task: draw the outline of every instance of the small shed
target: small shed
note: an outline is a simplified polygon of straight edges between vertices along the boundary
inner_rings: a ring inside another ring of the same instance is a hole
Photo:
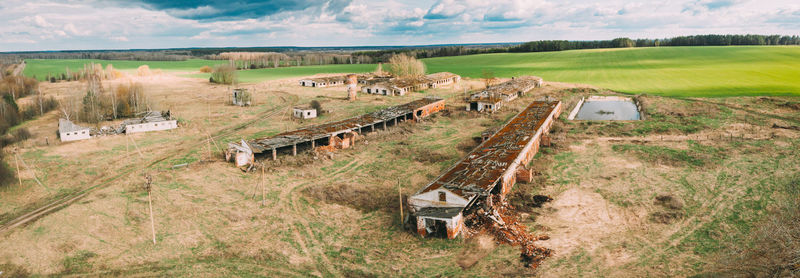
[[[246,89],[240,88],[236,88],[238,89],[233,89],[231,95],[231,102],[233,105],[242,106],[250,106],[251,104],[251,96],[250,92]]]
[[[177,120],[172,119],[169,111],[162,112],[154,111],[150,111],[143,114],[142,118],[128,120],[124,121],[121,126],[125,133],[134,133],[154,131],[168,130],[177,128]]]
[[[90,139],[91,138],[90,129],[86,127],[79,126],[70,121],[66,119],[60,118],[59,121],[59,137],[62,142],[71,141]]]
[[[300,107],[294,107],[293,110],[293,116],[297,118],[304,119],[316,118],[317,116],[317,110],[309,106],[302,106]]]

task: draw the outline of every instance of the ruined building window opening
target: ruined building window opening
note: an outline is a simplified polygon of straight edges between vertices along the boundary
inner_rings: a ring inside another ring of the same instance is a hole
[[[444,192],[438,192],[438,198],[440,202],[447,202],[446,197],[446,193]]]

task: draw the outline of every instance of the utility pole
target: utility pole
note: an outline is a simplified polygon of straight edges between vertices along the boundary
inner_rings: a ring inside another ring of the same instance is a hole
[[[148,174],[145,175],[146,182],[145,189],[147,190],[148,194],[149,209],[150,213],[151,227],[153,244],[155,245],[156,243],[156,235],[154,225],[154,219],[152,205],[151,190],[152,192],[152,178],[153,177]]]
[[[398,192],[400,211],[400,219],[401,229],[403,226],[403,219],[404,221],[403,208],[402,196],[401,191],[400,182],[398,179],[397,184],[398,188]]]
[[[265,168],[263,164],[261,166],[262,173],[261,174],[262,193],[262,206],[265,206],[266,185],[265,182]]]
[[[17,149],[15,148],[14,152],[14,156],[17,170],[17,174],[20,187],[22,187],[22,183],[21,179],[20,168],[19,162],[17,158]]]

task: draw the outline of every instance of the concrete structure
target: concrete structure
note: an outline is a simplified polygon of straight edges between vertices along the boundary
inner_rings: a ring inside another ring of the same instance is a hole
[[[311,78],[305,79],[301,79],[299,82],[301,86],[312,87],[317,87],[322,88],[327,87],[344,85],[346,81],[346,76],[336,76],[334,77]]]
[[[492,204],[492,198],[504,198],[519,178],[529,180],[531,175],[531,170],[525,167],[537,152],[541,142],[560,113],[562,108],[561,101],[548,102],[535,101],[513,118],[493,135],[483,142],[465,157],[432,182],[412,196],[408,198],[411,213],[415,216],[418,233],[423,236],[431,235],[454,238],[459,235],[464,227],[465,212],[479,200]]]
[[[317,116],[317,110],[311,107],[304,106],[302,107],[294,107],[293,110],[293,116],[296,118],[305,119],[316,118]]]
[[[346,76],[346,82],[347,86],[346,89],[348,93],[348,97],[346,98],[350,101],[352,101],[356,100],[357,94],[358,88],[357,90],[358,82],[358,75],[354,74],[350,74]]]
[[[394,96],[402,96],[409,92],[419,91],[431,88],[436,88],[449,85],[454,84],[460,81],[461,77],[455,74],[447,72],[441,72],[419,77],[399,78],[395,78],[372,83],[365,84],[362,88],[362,93],[372,94]]]
[[[134,133],[165,130],[168,130],[177,128],[177,121],[172,119],[169,111],[163,112],[151,111],[145,113],[142,118],[137,119],[127,120],[122,123],[122,127],[125,133]]]
[[[532,76],[525,76],[523,77],[518,77],[503,83],[491,86],[480,92],[472,94],[467,100],[469,104],[465,107],[467,111],[494,112],[500,109],[503,103],[512,101],[519,97],[524,95],[535,88],[540,88],[544,82],[541,78]]]
[[[250,91],[249,93],[247,89],[240,88],[236,88],[238,89],[233,89],[231,93],[231,102],[233,105],[242,106],[247,106],[251,105],[251,96]]]
[[[59,130],[59,137],[62,142],[91,139],[91,133],[90,128],[84,127],[79,126],[66,119],[60,118],[58,126]]]
[[[290,153],[294,155],[303,150],[312,150],[318,147],[326,147],[336,149],[348,148],[354,144],[358,136],[367,132],[372,132],[394,126],[409,120],[418,121],[445,108],[444,99],[434,98],[423,98],[402,105],[391,107],[378,111],[347,119],[304,128],[259,139],[243,141],[239,144],[231,144],[226,153],[226,159],[231,160],[237,153],[244,152],[245,156],[250,153],[254,154],[253,159],[259,156],[267,156],[275,160],[279,153]],[[251,160],[242,165],[251,164],[255,160]]]

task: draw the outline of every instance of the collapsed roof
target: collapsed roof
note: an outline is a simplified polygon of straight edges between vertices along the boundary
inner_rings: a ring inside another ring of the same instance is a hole
[[[65,133],[78,131],[90,129],[88,127],[84,127],[77,125],[70,121],[66,119],[60,117],[58,126],[60,134],[61,133]]]
[[[428,185],[414,195],[417,195],[435,190],[442,187],[470,201],[481,195],[486,196],[491,192],[501,179],[503,175],[522,154],[523,149],[528,145],[549,117],[561,102],[551,102],[535,101],[511,120],[492,136],[477,147],[464,158]]]

